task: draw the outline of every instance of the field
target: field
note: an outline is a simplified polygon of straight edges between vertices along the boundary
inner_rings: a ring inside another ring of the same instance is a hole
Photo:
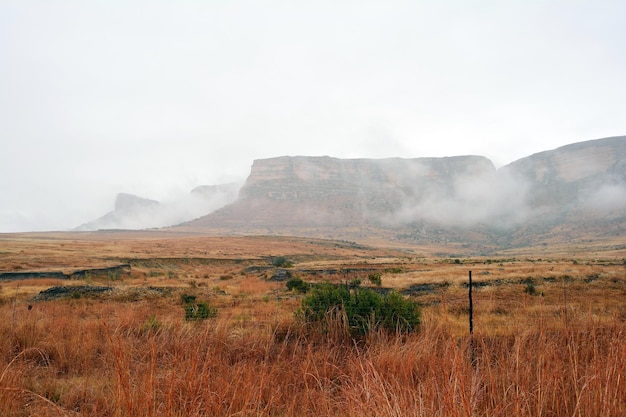
[[[620,243],[591,248],[558,246],[502,252],[488,257],[464,256],[460,248],[412,247],[374,242],[367,246],[351,242],[285,237],[219,237],[156,232],[0,234],[0,416],[529,416],[626,416],[626,251]],[[348,283],[356,279],[379,290],[397,290],[421,304],[421,325],[418,333],[392,334],[378,331],[356,340],[349,336],[340,317],[329,317],[325,329],[305,324],[295,314],[304,295],[286,289],[285,280],[289,275],[311,283]],[[205,320],[186,320],[185,297],[207,302],[218,314]],[[473,276],[474,334],[469,337],[468,273]],[[382,276],[381,289],[367,279],[372,274]]]

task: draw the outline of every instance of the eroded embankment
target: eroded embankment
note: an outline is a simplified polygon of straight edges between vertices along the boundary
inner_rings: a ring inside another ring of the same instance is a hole
[[[20,280],[46,278],[59,279],[82,279],[88,277],[108,277],[113,276],[120,277],[130,275],[130,264],[121,264],[107,267],[81,269],[73,270],[68,272],[64,271],[30,271],[8,272],[0,272],[0,281],[5,280]]]

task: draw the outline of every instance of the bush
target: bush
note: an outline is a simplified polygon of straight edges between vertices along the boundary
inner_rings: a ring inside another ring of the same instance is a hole
[[[296,291],[301,293],[305,293],[308,292],[310,285],[304,281],[299,278],[295,277],[290,279],[286,282],[286,286],[288,290],[292,291]]]
[[[283,256],[277,256],[279,257],[274,257],[272,260],[272,265],[275,267],[292,267],[293,263],[285,257]]]
[[[214,306],[209,306],[208,302],[204,301],[196,303],[196,296],[192,295],[182,294],[181,299],[184,305],[183,307],[185,312],[185,320],[192,321],[201,320],[205,320],[209,318],[217,316],[217,310]]]
[[[351,289],[351,290],[359,288],[361,284],[361,279],[357,278],[353,279],[352,279],[348,285],[349,289]]]
[[[420,312],[417,303],[404,297],[397,292],[393,292],[382,295],[369,288],[358,287],[352,290],[348,286],[342,285],[323,284],[312,288],[310,294],[303,299],[301,309],[296,313],[307,322],[320,324],[324,325],[326,318],[331,314],[339,313],[344,314],[350,332],[353,337],[361,336],[370,331],[381,329],[392,332],[409,332],[418,330],[420,321]]]
[[[368,278],[370,282],[371,283],[379,287],[382,285],[382,273],[378,272],[380,273],[374,273],[369,275]]]
[[[183,294],[185,293],[181,294],[181,302],[184,304],[191,304],[195,303],[196,297],[195,295]]]
[[[535,295],[536,293],[536,288],[533,282],[528,282],[525,287],[524,290],[524,292],[530,295]]]

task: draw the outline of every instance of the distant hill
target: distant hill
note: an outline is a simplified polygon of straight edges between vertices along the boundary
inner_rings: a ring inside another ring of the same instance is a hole
[[[134,230],[164,227],[183,222],[210,212],[236,200],[240,184],[234,183],[229,184],[211,185],[200,186],[193,189],[190,194],[179,200],[164,203],[125,193],[118,194],[115,201],[114,209],[98,219],[81,225],[74,230],[87,231],[110,229],[129,229]]]
[[[605,236],[625,236],[626,226],[626,137],[622,136],[577,143],[532,155],[514,162],[502,168],[501,173],[515,177],[526,184],[526,205],[530,210],[527,221],[511,232],[512,241],[517,245],[528,245],[537,241],[550,242],[577,239],[601,239]]]
[[[185,229],[234,233],[293,234],[356,239],[377,234],[385,238],[421,244],[454,242],[481,247],[500,247],[523,246],[569,239],[601,239],[605,236],[623,233],[626,227],[626,136],[577,143],[526,157],[497,170],[489,160],[480,156],[462,156],[443,158],[340,159],[328,157],[285,156],[254,161],[251,172],[236,201],[209,214],[178,226]]]

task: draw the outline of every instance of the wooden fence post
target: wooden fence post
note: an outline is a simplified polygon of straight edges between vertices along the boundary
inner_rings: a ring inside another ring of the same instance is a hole
[[[468,289],[469,297],[469,322],[470,344],[470,354],[471,362],[472,366],[475,365],[474,341],[473,336],[473,310],[472,287],[472,272],[470,269],[469,274],[469,291]]]

